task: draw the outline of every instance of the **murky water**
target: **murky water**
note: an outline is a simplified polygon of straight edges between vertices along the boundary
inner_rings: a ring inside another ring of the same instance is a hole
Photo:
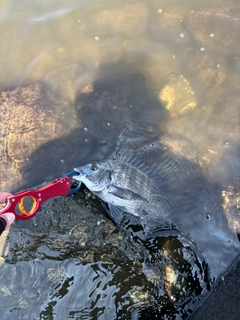
[[[125,148],[132,150],[163,179],[178,210],[169,212],[169,222],[175,224],[177,230],[160,230],[154,223],[147,234],[134,218],[126,216],[122,226],[126,231],[121,250],[106,261],[100,256],[83,263],[79,257],[79,243],[70,243],[71,230],[61,232],[43,227],[32,242],[36,245],[28,250],[32,254],[19,256],[26,243],[14,248],[5,256],[6,262],[2,267],[1,304],[3,319],[100,319],[144,319],[154,316],[164,319],[184,319],[194,311],[208,293],[216,279],[225,272],[239,254],[239,243],[237,238],[240,228],[239,208],[240,152],[240,87],[240,8],[237,1],[186,1],[181,4],[177,1],[88,1],[82,0],[58,1],[4,1],[0,4],[1,41],[0,52],[1,123],[0,130],[0,162],[1,189],[15,192],[24,188],[29,188],[64,174],[83,163],[107,157],[115,150],[119,136],[127,127],[130,134]],[[18,225],[10,231],[17,244],[24,225]],[[54,241],[58,238],[65,241],[70,251],[62,252]],[[25,224],[30,232],[34,226]],[[27,233],[26,239],[32,239],[32,235]]]

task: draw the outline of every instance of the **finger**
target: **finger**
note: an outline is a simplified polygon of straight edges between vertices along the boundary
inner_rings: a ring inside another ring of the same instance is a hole
[[[13,223],[15,219],[15,215],[13,213],[9,212],[7,213],[1,214],[0,217],[3,218],[6,222],[5,230],[9,228],[9,226]]]
[[[5,192],[0,192],[0,204],[6,203],[7,201],[7,197],[13,195],[11,193]]]

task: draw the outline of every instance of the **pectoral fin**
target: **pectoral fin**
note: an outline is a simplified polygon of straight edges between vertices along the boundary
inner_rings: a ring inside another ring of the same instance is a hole
[[[121,222],[123,215],[123,214],[125,211],[121,208],[115,206],[111,204],[107,205],[109,206],[110,215],[113,220],[118,224]]]
[[[130,190],[115,186],[116,185],[110,185],[109,188],[108,192],[113,195],[119,198],[126,200],[135,200],[140,199],[144,200],[144,198],[136,193]]]

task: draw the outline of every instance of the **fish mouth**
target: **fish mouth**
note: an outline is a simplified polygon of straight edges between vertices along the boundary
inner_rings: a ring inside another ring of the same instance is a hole
[[[78,174],[76,176],[72,176],[72,178],[76,180],[81,181],[81,177],[84,175],[84,171],[80,168],[74,168],[73,170]]]

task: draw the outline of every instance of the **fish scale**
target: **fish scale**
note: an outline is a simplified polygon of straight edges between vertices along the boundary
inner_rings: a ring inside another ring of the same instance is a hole
[[[114,172],[115,169],[114,182],[123,188],[130,190],[136,193],[138,193],[148,201],[150,201],[151,195],[154,191],[155,188],[151,180],[146,174],[137,168],[131,165],[132,164],[125,163],[119,160],[111,160],[110,159],[109,164]],[[115,168],[117,167],[117,171]]]

